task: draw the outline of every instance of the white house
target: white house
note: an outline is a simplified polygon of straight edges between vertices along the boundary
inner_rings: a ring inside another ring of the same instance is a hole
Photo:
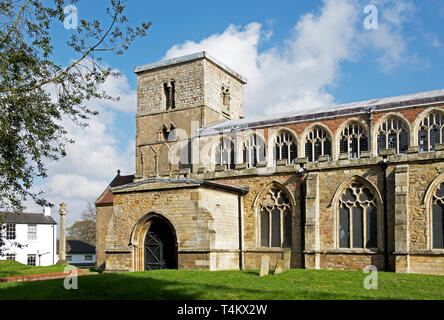
[[[95,247],[83,241],[77,240],[67,240],[66,245],[66,259],[69,264],[80,267],[95,267],[96,263],[96,252]]]
[[[51,208],[45,208],[43,214],[35,213],[1,213],[2,223],[7,226],[3,231],[3,239],[5,239],[5,245],[4,250],[5,256],[0,256],[0,260],[14,260],[23,264],[42,266],[48,266],[57,263],[58,259],[56,250],[57,240],[57,224],[51,216]],[[18,243],[24,247],[19,248],[13,244]]]

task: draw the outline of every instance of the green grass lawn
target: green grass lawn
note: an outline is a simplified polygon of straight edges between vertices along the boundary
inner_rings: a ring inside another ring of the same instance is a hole
[[[15,261],[0,261],[0,278],[7,277],[22,276],[27,275],[40,274],[56,272],[64,272],[64,266],[60,266],[56,265],[44,267],[39,267],[27,265],[22,264]]]
[[[167,270],[129,273],[106,274],[78,277],[78,290],[65,290],[63,284],[64,279],[15,283],[6,283],[0,284],[0,299],[180,299],[246,299],[270,300],[275,299],[444,299],[444,276],[419,275],[387,273],[382,272],[378,273],[378,290],[365,290],[363,283],[367,274],[357,271],[338,271],[293,269],[285,273],[278,275],[258,276],[258,271],[222,271],[216,272],[204,271]]]
[[[63,272],[65,267],[66,266],[55,265],[42,267],[36,266],[25,265],[15,261],[0,261],[0,278],[8,277],[21,276],[39,274],[51,273],[56,272]],[[85,269],[88,270],[90,269]]]

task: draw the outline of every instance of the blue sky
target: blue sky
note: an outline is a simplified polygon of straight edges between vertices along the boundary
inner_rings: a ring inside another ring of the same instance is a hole
[[[127,16],[133,24],[148,20],[153,23],[146,38],[136,40],[125,54],[120,56],[104,55],[103,62],[122,72],[124,77],[106,85],[107,89],[123,98],[119,105],[93,101],[91,105],[101,112],[100,116],[92,121],[89,129],[83,130],[69,126],[71,134],[77,142],[75,146],[68,148],[68,157],[50,167],[49,178],[39,184],[53,203],[67,202],[72,214],[67,223],[72,224],[79,216],[87,201],[96,199],[119,168],[126,174],[134,173],[135,112],[136,75],[132,72],[135,66],[158,61],[162,59],[205,50],[248,78],[245,95],[245,117],[280,111],[286,111],[426,91],[444,88],[444,34],[443,30],[444,12],[444,0],[410,1],[375,0],[275,1],[166,1],[129,0],[127,6]],[[59,25],[54,28],[55,60],[62,65],[76,57],[62,46],[72,32]],[[103,13],[107,0],[82,1],[77,5],[79,18],[106,18]],[[366,30],[363,23],[368,14],[363,12],[367,4],[377,7],[378,29]]]

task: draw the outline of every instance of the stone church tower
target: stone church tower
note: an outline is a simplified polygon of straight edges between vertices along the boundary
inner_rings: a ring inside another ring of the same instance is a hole
[[[179,171],[186,172],[192,168],[191,149],[192,151],[191,139],[196,130],[215,123],[243,118],[243,103],[245,78],[211,56],[206,52],[199,53],[134,68],[137,75],[138,90],[136,152],[136,179],[143,179],[148,177],[177,175]]]

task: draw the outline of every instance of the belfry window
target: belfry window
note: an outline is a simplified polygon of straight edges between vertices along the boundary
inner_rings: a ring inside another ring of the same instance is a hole
[[[308,159],[309,162],[314,162],[318,161],[319,157],[323,155],[328,155],[331,160],[331,140],[329,136],[325,130],[319,127],[314,127],[308,134],[305,140],[305,155]]]
[[[293,210],[288,196],[285,191],[278,188],[271,188],[265,195],[260,203],[259,213],[260,215],[260,247],[291,247],[292,231],[292,212]]]
[[[409,135],[408,130],[406,126],[402,120],[393,117],[384,121],[381,125],[378,130],[377,141],[378,151],[393,148],[396,154],[402,154],[407,153],[408,149],[409,141]]]
[[[247,163],[248,167],[256,167],[258,162],[265,162],[265,144],[263,139],[259,135],[255,134],[251,134],[245,142],[243,148],[243,162]]]
[[[438,112],[431,112],[428,116],[424,117],[424,118],[421,122],[418,133],[418,141],[420,152],[435,151],[435,145],[438,144],[444,143],[444,113]]]
[[[222,99],[223,105],[229,108],[230,102],[230,91],[228,87],[224,86],[222,86]]]
[[[233,141],[229,138],[228,137],[224,137],[222,138],[221,138],[219,143],[216,148],[215,157],[215,162],[218,166],[219,165],[227,164],[229,169],[234,169],[235,164],[234,157],[234,145]]]
[[[362,126],[357,123],[353,123],[348,126],[342,130],[340,138],[340,153],[347,153],[350,159],[354,159],[359,158],[362,151],[368,151],[368,138],[366,132]]]
[[[378,209],[375,197],[369,188],[359,181],[355,181],[344,191],[339,201],[338,209],[339,217],[339,248],[378,248],[377,234],[378,230],[377,225],[378,213]]]
[[[432,198],[432,244],[434,249],[444,249],[444,183],[441,183],[439,187],[435,192]]]
[[[282,131],[276,136],[273,152],[273,157],[275,165],[278,160],[283,160],[283,159],[287,160],[287,164],[295,163],[297,158],[297,148],[296,141],[294,137],[290,132],[286,131]]]
[[[164,91],[166,102],[166,109],[174,109],[175,107],[175,82],[176,81],[172,80],[171,81],[164,83]]]

